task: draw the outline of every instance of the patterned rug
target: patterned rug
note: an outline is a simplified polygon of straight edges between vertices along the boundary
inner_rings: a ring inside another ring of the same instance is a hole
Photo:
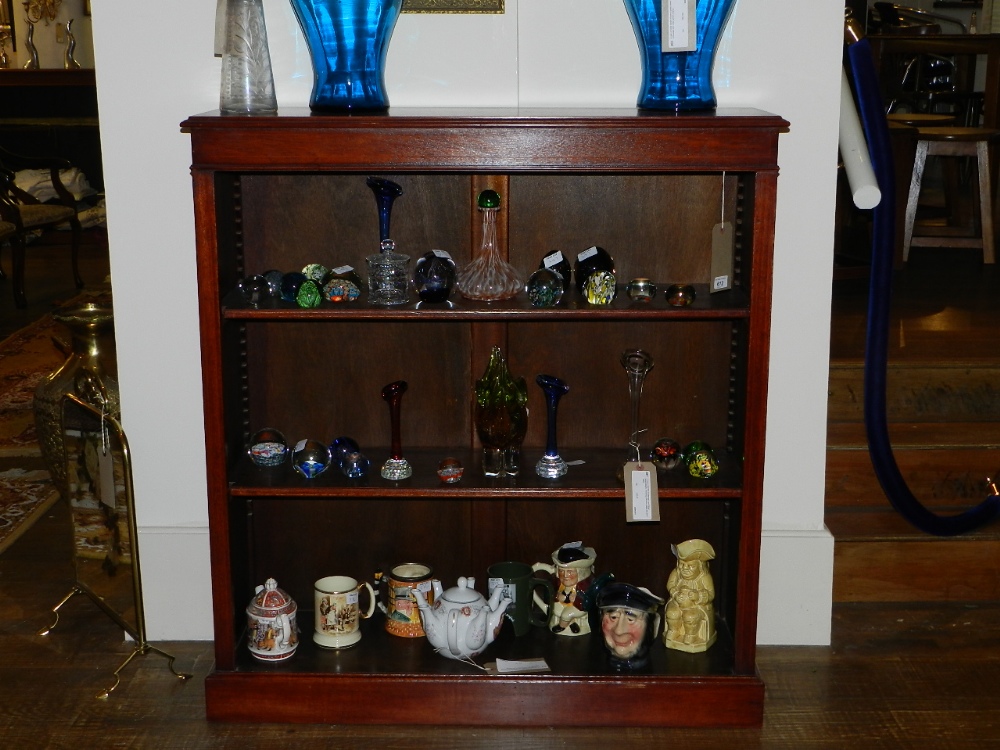
[[[40,451],[36,440],[33,410],[33,396],[35,388],[44,377],[58,368],[66,359],[65,348],[56,345],[56,340],[64,342],[70,337],[65,328],[48,315],[0,342],[0,554],[6,549],[55,503],[59,497],[40,458]]]

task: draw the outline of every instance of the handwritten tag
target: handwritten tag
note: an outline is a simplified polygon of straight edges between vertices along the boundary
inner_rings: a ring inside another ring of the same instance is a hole
[[[624,469],[625,490],[626,498],[626,522],[632,522],[660,521],[658,491],[655,466],[648,462],[626,462]]]
[[[662,0],[661,11],[661,37],[664,41],[663,47],[665,51],[673,52],[690,51],[697,50],[696,0]]]
[[[513,674],[531,672],[547,672],[551,670],[544,658],[539,657],[530,659],[514,660],[497,659],[496,662],[492,662],[485,664],[485,668],[488,673],[499,674]]]

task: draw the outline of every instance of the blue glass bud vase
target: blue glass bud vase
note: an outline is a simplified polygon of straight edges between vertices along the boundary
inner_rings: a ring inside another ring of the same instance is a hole
[[[687,51],[671,51],[669,40],[664,40],[660,13],[669,0],[624,0],[639,45],[643,71],[641,88],[636,105],[643,109],[676,110],[714,109],[716,104],[711,78],[714,59],[720,36],[735,0],[697,0],[695,16],[696,32],[692,35],[695,40],[695,49]]]
[[[568,470],[568,466],[558,453],[556,422],[558,404],[561,397],[569,391],[569,387],[564,381],[554,376],[541,374],[536,377],[536,382],[542,389],[546,399],[547,419],[547,437],[545,455],[536,463],[536,474],[542,478],[555,479],[565,475]]]
[[[381,110],[389,107],[384,80],[385,61],[390,38],[402,6],[402,0],[291,0],[292,7],[303,31],[311,55],[315,78],[309,106],[313,112],[336,112],[348,110]]]

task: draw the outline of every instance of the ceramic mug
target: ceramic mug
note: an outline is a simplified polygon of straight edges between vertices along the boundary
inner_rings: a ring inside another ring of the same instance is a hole
[[[360,620],[371,617],[377,604],[373,588],[368,582],[360,583],[355,579],[347,576],[337,575],[321,578],[314,583],[315,622],[314,641],[321,647],[335,649],[346,648],[355,644],[361,639]],[[369,599],[367,611],[362,612],[359,603],[362,588],[368,589]]]
[[[403,563],[393,567],[385,578],[387,591],[385,609],[386,615],[385,628],[388,633],[403,637],[424,637],[425,633],[422,626],[418,606],[412,592],[416,588],[423,593],[429,604],[433,604],[434,596],[432,585],[432,567],[418,563]]]
[[[505,588],[507,597],[513,601],[504,614],[513,624],[515,636],[519,637],[528,633],[533,625],[545,627],[548,622],[532,606],[532,595],[535,590],[540,588],[545,590],[544,602],[549,603],[553,602],[554,588],[550,580],[534,576],[531,565],[520,562],[509,561],[493,564],[488,569],[488,599],[497,588]]]

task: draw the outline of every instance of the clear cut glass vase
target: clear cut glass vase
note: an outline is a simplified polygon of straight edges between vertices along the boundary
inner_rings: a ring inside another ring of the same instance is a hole
[[[688,0],[624,0],[639,47],[642,65],[642,84],[637,100],[637,107],[648,109],[691,110],[716,108],[716,100],[712,84],[712,69],[719,40],[735,0],[697,0],[694,18],[687,18]],[[664,28],[662,21],[664,11],[673,21]]]
[[[223,54],[220,95],[220,111],[229,114],[272,114],[278,112],[262,4],[262,0],[227,0],[226,12],[225,43]]]
[[[404,0],[291,0],[292,7],[302,29],[311,56],[314,73],[314,84],[309,105],[314,112],[334,112],[346,110],[379,110],[388,108],[389,103],[384,80],[384,68],[390,39]]]

